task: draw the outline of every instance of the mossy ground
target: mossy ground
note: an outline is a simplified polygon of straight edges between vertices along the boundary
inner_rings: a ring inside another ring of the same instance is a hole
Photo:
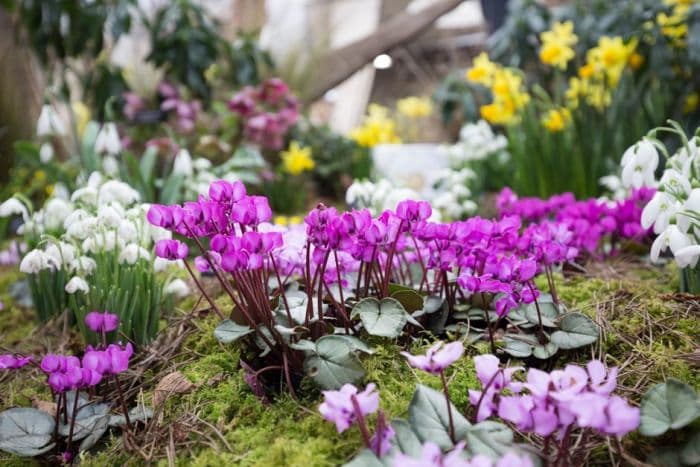
[[[218,319],[210,315],[195,321],[197,329],[184,342],[177,357],[157,373],[163,375],[178,369],[196,386],[187,394],[170,396],[155,419],[162,437],[150,438],[149,461],[162,465],[203,466],[228,465],[255,466],[334,466],[347,462],[362,446],[360,434],[354,429],[338,435],[333,425],[323,420],[317,410],[322,395],[307,382],[303,384],[303,398],[298,402],[288,396],[278,396],[272,404],[264,404],[255,397],[244,381],[236,347],[219,344],[212,335]],[[580,310],[595,319],[603,330],[599,344],[585,350],[559,354],[553,364],[558,367],[572,361],[582,363],[594,355],[621,367],[619,382],[623,394],[637,403],[646,389],[668,377],[676,377],[700,389],[700,377],[696,369],[682,356],[695,351],[700,335],[699,304],[672,292],[678,287],[674,267],[657,268],[634,262],[608,265],[586,275],[556,279],[558,294],[571,310]],[[405,417],[416,382],[439,388],[439,379],[411,370],[401,355],[399,345],[378,339],[370,342],[377,352],[362,359],[366,369],[366,382],[375,382],[381,394],[381,406],[389,418]],[[97,453],[83,455],[83,465],[143,465],[143,456],[126,453],[121,437],[115,436]],[[3,407],[27,405],[32,394],[41,387],[41,379],[36,375],[31,378],[0,378]],[[478,387],[471,358],[464,358],[450,372],[450,391],[456,405],[464,412],[468,407],[467,389]],[[29,319],[20,319],[16,310],[10,309],[12,323],[3,320],[0,329],[4,336],[18,335],[34,328]],[[633,435],[625,439],[625,450],[641,460],[650,448],[648,439]],[[592,459],[603,464],[608,457],[607,447],[601,444]],[[178,315],[188,314],[195,300],[189,300],[179,305]],[[411,350],[418,351],[430,345],[429,339],[413,342]],[[154,383],[141,389],[149,402],[154,388]],[[0,281],[5,284],[17,277],[5,272]],[[468,350],[471,356],[485,350],[481,344]],[[226,299],[218,299],[221,309],[230,309]]]

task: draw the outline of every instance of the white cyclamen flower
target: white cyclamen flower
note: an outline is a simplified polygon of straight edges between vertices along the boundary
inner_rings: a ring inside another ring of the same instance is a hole
[[[654,179],[654,173],[658,165],[659,159],[658,153],[653,143],[647,139],[643,139],[626,150],[622,157],[621,164],[623,168],[622,173],[622,181],[625,186],[637,188],[644,186],[653,186],[655,182]]]
[[[42,136],[62,135],[66,133],[65,128],[58,115],[51,105],[45,104],[42,108],[37,124],[37,136],[44,137]]]
[[[40,161],[45,164],[51,161],[54,157],[54,150],[52,144],[47,142],[41,145],[39,153],[40,155]]]
[[[0,206],[0,217],[8,217],[16,215],[21,215],[25,222],[29,220],[29,213],[27,208],[18,198],[12,197],[3,202]]]
[[[178,298],[182,298],[186,296],[191,292],[186,282],[181,279],[174,279],[164,287],[163,292],[166,295],[172,295]]]
[[[675,255],[677,252],[693,243],[690,238],[674,225],[670,225],[656,238],[652,244],[650,252],[650,257],[653,262],[657,262],[660,254],[661,253],[670,248],[671,252]],[[680,262],[679,266],[683,267]]]
[[[35,249],[29,252],[22,260],[20,264],[20,271],[24,273],[31,274],[35,274],[44,269],[50,268],[50,264],[46,255],[43,251]]]
[[[118,155],[122,149],[121,141],[119,135],[116,124],[111,122],[108,122],[103,125],[98,134],[95,143],[95,151],[99,154]]]
[[[70,294],[74,294],[79,291],[85,293],[89,292],[89,286],[87,282],[82,278],[77,276],[73,276],[70,280],[65,287],[65,291]]]
[[[174,175],[182,175],[189,178],[193,173],[193,164],[191,156],[188,150],[183,148],[178,153],[175,158],[172,173]]]

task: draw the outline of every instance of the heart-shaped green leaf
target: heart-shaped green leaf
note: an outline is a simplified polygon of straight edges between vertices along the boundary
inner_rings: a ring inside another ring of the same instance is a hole
[[[338,389],[343,385],[349,383],[356,383],[361,380],[364,375],[364,370],[359,359],[349,344],[341,340],[320,338],[316,344],[316,352],[308,355],[304,361],[304,371],[323,389]]]
[[[449,417],[447,409],[447,403],[443,394],[431,388],[418,384],[409,407],[409,422],[413,430],[422,442],[432,441],[443,449],[448,449],[454,446],[449,434]],[[471,425],[455,406],[450,403],[455,432],[456,440],[464,439],[467,431]]]
[[[542,325],[548,327],[556,327],[555,321],[559,315],[559,310],[556,305],[551,302],[541,302],[543,303],[538,303],[540,311],[540,316],[542,321]],[[531,324],[539,325],[539,319],[536,305],[533,303],[526,306],[524,311],[525,317]]]
[[[472,426],[468,427],[465,437],[468,452],[473,455],[483,455],[493,459],[497,459],[507,452],[512,450],[513,433],[507,426],[497,422],[489,421],[484,421]]]
[[[371,297],[362,300],[355,305],[352,312],[352,317],[359,316],[363,325],[369,334],[384,337],[394,338],[399,336],[407,322],[407,314],[401,303],[394,299],[390,298],[385,298],[380,301]]]
[[[227,319],[220,323],[216,328],[214,332],[214,335],[219,342],[226,344],[231,343],[255,331],[248,326],[242,325],[239,324]]]
[[[646,436],[658,436],[671,429],[679,429],[689,424],[700,415],[700,405],[696,392],[689,386],[682,382],[675,379],[670,379],[664,383],[657,384],[644,395],[641,405],[641,420],[639,431]]]
[[[534,357],[539,359],[544,360],[548,359],[555,355],[558,350],[558,346],[551,342],[541,345],[537,345],[532,348],[532,353]]]
[[[592,344],[597,341],[599,334],[598,326],[586,315],[579,313],[569,313],[564,316],[560,324],[560,329],[552,333],[550,341],[562,349],[573,349]]]
[[[510,338],[506,336],[503,340],[505,346],[503,350],[510,355],[517,358],[526,358],[532,355],[532,345],[519,339]]]
[[[0,449],[21,456],[29,457],[40,455],[54,448],[52,440],[55,424],[54,419],[46,413],[32,408],[14,408],[0,413]]]
[[[434,295],[430,295],[425,297],[423,303],[423,309],[426,314],[431,314],[436,312],[442,308],[445,302],[445,301],[442,297]]]
[[[691,466],[695,466],[700,465],[700,430],[696,430],[694,434],[689,438],[683,447],[680,453],[680,458],[684,465]]]
[[[391,424],[395,432],[394,443],[401,452],[412,457],[419,457],[422,448],[422,444],[418,436],[407,421],[403,419],[392,420]]]
[[[406,312],[411,313],[422,309],[424,305],[424,301],[423,297],[413,290],[399,290],[390,295],[395,299],[401,303],[404,308]]]

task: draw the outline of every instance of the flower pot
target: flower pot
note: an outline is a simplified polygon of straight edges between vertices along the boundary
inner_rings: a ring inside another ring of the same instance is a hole
[[[449,159],[446,151],[442,150],[441,146],[436,144],[383,144],[375,146],[372,150],[372,156],[375,179],[385,178],[396,185],[411,188],[423,196],[428,196],[433,190],[433,185],[437,179],[439,171],[449,167]]]

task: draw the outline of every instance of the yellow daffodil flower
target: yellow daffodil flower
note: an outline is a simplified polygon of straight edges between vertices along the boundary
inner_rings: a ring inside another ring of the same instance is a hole
[[[577,36],[573,33],[573,24],[570,20],[563,23],[554,23],[551,30],[543,32],[540,36],[542,43],[542,47],[540,51],[540,59],[544,64],[557,67],[561,69],[565,69],[569,61],[575,57],[575,51],[572,49],[578,40]]]
[[[559,132],[565,129],[568,125],[571,120],[571,114],[568,108],[562,108],[558,109],[550,109],[542,119],[542,124],[551,132]]]
[[[432,101],[427,97],[422,97],[411,96],[404,98],[397,101],[397,110],[399,114],[409,118],[418,118],[430,116],[432,112]]]
[[[315,167],[315,163],[312,157],[312,151],[310,147],[301,147],[298,142],[292,141],[287,151],[281,152],[281,157],[283,169],[291,175],[298,175],[304,171],[313,170]]]
[[[466,74],[466,78],[470,81],[481,84],[488,87],[492,85],[494,74],[499,67],[500,66],[490,60],[487,53],[482,52],[473,60],[473,64],[471,68],[469,68]]]
[[[81,101],[75,101],[71,103],[71,108],[75,117],[75,121],[78,138],[82,138],[83,134],[91,116],[89,108]]]

